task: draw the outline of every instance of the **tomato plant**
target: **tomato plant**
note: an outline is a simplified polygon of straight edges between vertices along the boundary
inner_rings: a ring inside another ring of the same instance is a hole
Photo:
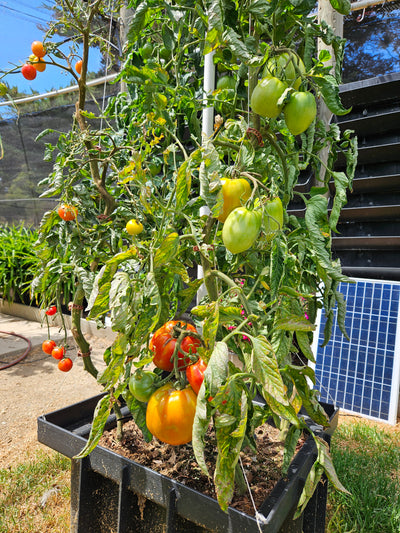
[[[197,395],[204,379],[204,372],[207,367],[207,365],[201,357],[195,363],[190,365],[186,367],[186,375],[187,379],[193,390]]]
[[[45,56],[46,54],[46,50],[45,50],[42,42],[40,41],[33,41],[31,45],[31,49],[33,54],[38,58],[41,58]]]
[[[296,92],[291,93],[288,103],[284,106],[284,115],[286,124],[290,132],[294,135],[300,134],[307,130],[308,128],[315,119],[317,110],[315,98],[311,92]]]
[[[340,64],[343,59],[343,42],[307,13],[308,5],[284,0],[265,2],[227,2],[196,3],[196,9],[176,8],[189,2],[142,2],[134,13],[121,64],[120,79],[129,90],[111,96],[97,121],[87,110],[86,76],[75,76],[79,90],[71,131],[61,133],[57,142],[45,148],[54,154],[54,169],[42,183],[44,196],[69,200],[59,215],[76,218],[79,205],[79,224],[61,224],[55,211],[44,215],[36,249],[41,266],[35,274],[32,291],[43,299],[43,308],[63,297],[61,283],[68,279],[73,290],[71,306],[72,333],[82,355],[82,366],[105,387],[83,456],[88,454],[98,442],[107,417],[114,411],[119,435],[124,433],[119,398],[123,398],[140,428],[170,442],[170,435],[159,434],[163,393],[168,390],[178,398],[189,390],[190,417],[179,399],[173,428],[181,423],[172,442],[190,441],[193,416],[196,422],[193,447],[201,469],[205,431],[213,424],[217,443],[216,490],[221,507],[227,510],[240,451],[261,421],[272,417],[286,436],[285,446],[288,459],[296,447],[297,434],[306,424],[297,414],[301,403],[316,424],[329,424],[309,383],[315,379],[313,368],[297,363],[313,357],[311,348],[317,313],[323,304],[330,315],[336,305],[343,317],[346,306],[336,291],[339,282],[346,280],[331,252],[332,235],[356,167],[356,141],[350,131],[342,132],[315,115],[315,99],[323,100],[335,115],[347,113],[339,98]],[[109,3],[75,4],[73,26],[67,8],[61,9],[59,23],[82,33],[72,37],[83,44],[82,58],[89,54],[89,44],[105,46],[105,40],[92,25],[101,18],[109,20]],[[99,374],[79,325],[83,311],[100,325],[110,323],[116,338],[104,355],[106,368]],[[193,415],[194,391],[185,387],[200,358],[208,364],[197,396],[198,414]],[[225,77],[205,91],[204,59],[210,53]],[[69,74],[77,51],[65,56],[53,42],[48,44],[47,63],[62,62]],[[339,487],[328,453],[315,438],[321,465],[335,485]],[[319,182],[308,194],[297,195],[296,184],[305,170]],[[148,399],[148,430],[143,419],[148,390],[137,392],[138,385],[161,386]],[[258,393],[266,403],[254,409],[252,401]],[[338,152],[345,158],[339,173],[335,166]],[[152,385],[148,367],[153,362],[157,376]],[[294,212],[289,205],[295,196],[302,209]],[[316,48],[320,43],[330,47],[330,52]],[[140,234],[133,244],[126,236]],[[328,324],[324,333],[326,343],[330,333]]]
[[[234,254],[246,251],[253,245],[259,234],[261,226],[261,212],[253,210],[252,211],[244,207],[240,207],[233,210],[228,216],[223,226],[222,237],[224,244],[229,251]]]
[[[197,348],[201,345],[201,341],[197,337],[185,334],[185,332],[196,332],[196,328],[192,324],[179,321],[169,321],[156,331],[150,341],[150,349],[153,353],[153,361],[154,365],[161,369],[168,371],[172,371],[174,367],[174,362],[173,358],[174,352],[177,351],[177,365],[179,370],[181,370],[191,363],[191,358],[185,354],[196,354]],[[175,349],[179,338],[180,345]],[[181,331],[180,333],[177,331],[178,327]]]
[[[21,72],[24,78],[30,81],[34,80],[36,78],[37,72],[33,65],[27,63],[23,65],[21,69]]]
[[[58,209],[58,214],[62,219],[66,221],[70,221],[75,219],[77,215],[77,208],[74,206],[68,205],[66,204],[62,204]]]
[[[55,341],[53,340],[48,339],[42,343],[42,348],[43,352],[49,355],[51,355],[54,348],[57,346]]]
[[[282,105],[278,105],[278,101],[283,94],[287,86],[280,80],[276,77],[269,77],[269,76],[262,79],[253,90],[251,97],[251,107],[254,112],[265,118],[276,118],[280,113],[282,109]]]
[[[234,179],[226,178],[221,178],[222,204],[222,208],[217,215],[217,219],[221,222],[224,222],[231,211],[236,208],[244,204],[251,196],[251,187],[248,181],[243,178]]]
[[[143,402],[147,402],[155,390],[155,382],[157,378],[156,374],[150,371],[144,371],[139,369],[130,377],[129,382],[129,389],[133,396],[139,401]]]
[[[137,235],[143,231],[143,224],[135,219],[130,219],[126,225],[126,229],[129,234],[132,235]]]
[[[52,349],[51,353],[52,357],[59,360],[63,358],[65,354],[66,351],[64,346],[56,346]]]
[[[175,445],[186,444],[192,440],[192,430],[194,417],[196,409],[196,396],[190,386],[180,390],[175,388],[169,383],[156,390],[151,396],[147,405],[146,416],[146,424],[148,429],[157,439],[168,444]]]
[[[66,372],[70,371],[73,365],[73,364],[72,360],[68,357],[63,357],[58,363],[58,369],[64,372]]]

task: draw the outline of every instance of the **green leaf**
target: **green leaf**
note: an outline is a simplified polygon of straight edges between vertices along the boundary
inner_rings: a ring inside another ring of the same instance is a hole
[[[176,204],[177,210],[181,210],[186,206],[190,192],[191,188],[191,167],[189,163],[189,160],[185,160],[179,168],[177,174],[176,197]]]
[[[279,291],[283,276],[284,272],[284,259],[282,251],[280,244],[279,239],[274,239],[273,243],[273,247],[271,255],[270,285],[271,289],[272,297],[274,299]]]
[[[111,313],[111,317],[112,329],[116,331],[125,331],[127,319],[129,320],[131,313],[129,309],[130,305],[129,298],[130,288],[130,275],[126,272],[116,272],[116,273],[111,283],[109,294],[109,306]]]
[[[290,405],[289,401],[286,394],[286,389],[278,365],[276,357],[271,345],[264,336],[255,337],[248,335],[252,343],[252,349],[251,354],[245,352],[244,355],[247,371],[255,375],[259,384],[261,385],[261,392],[265,400],[273,412],[288,419],[291,422],[298,426],[298,420],[295,411]]]
[[[335,291],[336,300],[337,304],[337,322],[341,331],[347,340],[350,341],[349,335],[348,334],[346,330],[345,320],[346,316],[346,301],[343,294],[339,291]]]
[[[289,331],[301,331],[305,332],[310,331],[314,331],[316,326],[309,321],[309,320],[302,316],[295,315],[291,315],[280,319],[275,322],[274,326],[278,329]]]
[[[318,452],[318,462],[324,470],[329,480],[337,490],[339,490],[347,494],[351,494],[347,490],[338,479],[336,471],[333,464],[332,459],[329,452],[329,444],[324,440],[316,435],[313,434],[313,437],[316,443]]]
[[[351,9],[351,4],[350,0],[330,0],[330,3],[333,8],[338,12],[343,15],[347,15],[350,13]]]
[[[307,332],[296,330],[296,338],[300,349],[303,354],[309,361],[314,362],[315,362],[315,358],[313,353],[311,349],[309,336],[308,336]]]
[[[96,406],[94,413],[90,434],[87,442],[85,446],[78,455],[75,456],[74,459],[81,459],[85,457],[92,452],[98,443],[100,439],[103,434],[105,425],[107,420],[110,415],[112,406],[111,399],[109,393],[99,400]]]
[[[192,302],[194,297],[196,296],[200,288],[203,284],[203,279],[197,279],[188,283],[186,288],[181,290],[178,294],[178,299],[180,303],[180,313],[185,313]],[[193,313],[193,308],[190,312]]]
[[[334,200],[332,208],[329,219],[329,224],[332,231],[336,231],[336,228],[339,218],[342,207],[347,204],[347,189],[349,185],[349,180],[344,172],[336,172],[334,171],[330,173],[334,180],[335,188],[335,193]]]
[[[324,470],[316,461],[312,466],[306,479],[303,490],[300,496],[296,511],[293,517],[295,519],[301,516],[307,505],[309,501],[313,495],[319,483]]]
[[[200,388],[197,398],[196,409],[193,426],[192,435],[192,444],[197,463],[203,472],[209,476],[204,454],[204,438],[208,428],[211,418],[211,412],[209,404],[205,396],[206,390],[206,386],[211,396],[215,396],[222,385],[226,380],[229,357],[227,344],[219,341],[215,346],[210,358],[206,369],[204,373],[204,380]]]
[[[132,248],[127,251],[117,254],[104,265],[96,277],[94,283],[93,290],[88,303],[89,318],[95,319],[103,315],[109,311],[109,296],[112,280],[120,264],[137,256],[137,250]]]
[[[332,113],[336,115],[344,115],[350,112],[351,108],[348,109],[344,108],[340,100],[339,87],[337,82],[334,76],[330,75],[320,76],[315,75],[309,77],[319,88],[322,94],[324,100],[327,106]]]
[[[283,459],[282,470],[283,474],[286,474],[294,455],[297,446],[298,440],[301,434],[301,429],[295,427],[295,426],[291,425],[286,436],[283,454]]]
[[[208,307],[208,311],[207,315],[203,324],[203,337],[206,348],[209,352],[212,352],[214,348],[218,329],[219,325],[219,308],[218,301],[216,301],[211,303]]]
[[[325,283],[327,274],[333,279],[339,281],[347,281],[348,278],[341,273],[340,267],[336,267],[332,262],[330,252],[330,242],[324,234],[329,228],[327,216],[328,208],[328,202],[327,198],[318,194],[311,197],[307,202],[307,207],[305,215],[305,220],[310,236],[312,246],[317,264],[320,268],[319,271]]]
[[[131,413],[134,420],[137,425],[141,430],[144,438],[146,442],[150,442],[152,440],[153,436],[148,429],[146,423],[146,416],[147,404],[139,401],[131,394],[128,388],[126,388],[122,394]]]
[[[173,232],[165,237],[160,246],[157,250],[154,257],[154,268],[158,268],[170,262],[175,258],[179,251],[179,236],[177,232]]]
[[[214,482],[218,501],[222,510],[227,511],[228,506],[232,499],[234,490],[235,472],[246,431],[248,411],[248,401],[246,392],[242,389],[242,385],[233,381],[225,388],[224,395],[226,399],[226,404],[222,405],[215,415],[216,422],[215,427],[218,453],[214,475]]]
[[[139,5],[134,12],[134,14],[131,19],[128,32],[127,39],[130,43],[135,42],[142,29],[143,29],[146,23],[148,10],[149,12],[148,2],[145,1],[140,4]]]

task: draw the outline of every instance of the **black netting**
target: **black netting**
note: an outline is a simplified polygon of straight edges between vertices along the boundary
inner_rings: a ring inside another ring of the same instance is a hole
[[[54,145],[57,141],[60,132],[66,132],[71,129],[72,119],[76,106],[71,104],[55,107],[42,111],[31,113],[20,114],[20,116],[0,121],[0,137],[3,149],[3,156],[0,160],[0,224],[25,222],[37,226],[44,212],[55,207],[58,199],[43,199],[39,198],[41,192],[38,187],[38,183],[52,171],[53,163],[44,161],[45,144],[50,143]],[[87,104],[87,110],[99,115],[99,109],[92,101]],[[45,129],[51,129],[56,130],[38,141],[34,140]],[[103,105],[108,105],[106,100]]]
[[[343,79],[344,83],[359,81],[391,73],[400,72],[400,1],[391,1],[382,4],[354,11],[344,19],[344,36],[347,40],[343,69]]]

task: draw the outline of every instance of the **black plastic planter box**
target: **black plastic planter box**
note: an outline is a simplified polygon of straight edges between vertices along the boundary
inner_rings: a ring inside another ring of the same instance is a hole
[[[135,462],[99,446],[87,457],[82,460],[76,460],[72,458],[84,447],[95,407],[101,395],[86,400],[38,418],[38,440],[49,447],[72,459],[71,480],[71,533],[201,533],[209,532],[222,533],[259,533],[260,529],[255,518],[231,508],[225,514],[220,508],[217,501]],[[327,489],[327,479],[322,479],[302,516],[293,521],[293,516],[307,476],[316,458],[316,445],[311,437],[305,443],[293,460],[286,478],[280,480],[258,511],[265,517],[260,530],[265,533],[324,533]],[[337,425],[338,411],[329,405],[322,404],[331,420],[331,428],[327,433],[317,426],[312,429],[329,442],[331,434]],[[107,428],[115,426],[115,417],[110,417]]]

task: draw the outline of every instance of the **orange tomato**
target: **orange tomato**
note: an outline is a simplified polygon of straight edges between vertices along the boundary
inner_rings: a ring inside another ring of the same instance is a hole
[[[46,50],[45,50],[42,42],[40,41],[33,41],[31,45],[31,48],[32,52],[36,57],[41,58],[45,56],[46,54]]]
[[[80,60],[76,62],[75,67],[76,72],[80,75],[81,75],[82,67],[82,60]]]
[[[192,440],[192,429],[196,408],[197,397],[191,387],[189,386],[181,390],[176,389],[170,382],[155,391],[149,399],[146,412],[146,423],[149,430],[157,439],[168,444],[175,445],[186,444]]]
[[[60,370],[64,372],[68,372],[72,368],[73,364],[72,360],[70,358],[66,357],[66,358],[61,359],[58,364],[59,371]]]

